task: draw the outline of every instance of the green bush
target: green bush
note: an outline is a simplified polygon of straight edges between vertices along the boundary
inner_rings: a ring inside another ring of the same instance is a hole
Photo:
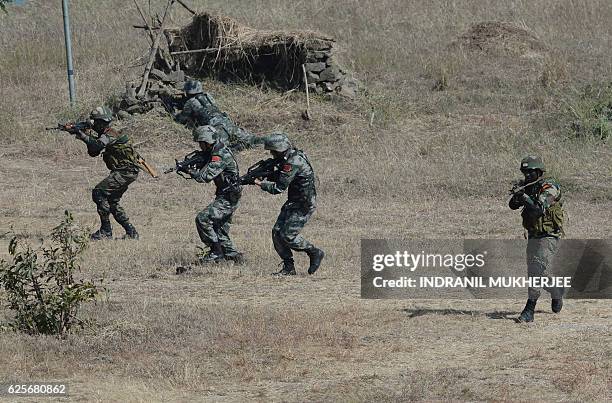
[[[66,210],[64,219],[60,225],[53,229],[51,236],[52,241],[50,246],[43,246],[35,250],[26,242],[14,235],[9,243],[9,253],[12,257],[12,262],[0,261],[0,284],[5,290],[9,308],[14,312],[14,319],[8,324],[13,329],[31,334],[46,334],[63,335],[68,332],[73,325],[84,326],[86,322],[77,317],[81,304],[95,299],[102,288],[91,281],[75,280],[74,273],[80,270],[81,257],[88,244],[88,233],[75,223],[71,214]]]
[[[573,100],[565,103],[568,115],[573,117],[569,126],[573,134],[577,137],[591,136],[600,139],[605,139],[612,136],[612,83],[600,85],[590,85],[580,92],[577,95]]]

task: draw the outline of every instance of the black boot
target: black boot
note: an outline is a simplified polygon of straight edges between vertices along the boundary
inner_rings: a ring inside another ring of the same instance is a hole
[[[199,259],[200,263],[216,263],[224,260],[224,255],[222,247],[220,242],[216,242],[211,244],[211,248],[209,252],[204,256]]]
[[[110,221],[111,220],[107,220],[101,219],[101,226],[99,230],[95,232],[90,235],[90,240],[95,241],[104,240],[113,238],[112,231],[112,227]]]
[[[310,262],[308,270],[308,274],[312,275],[317,271],[325,255],[324,251],[313,246],[312,248],[306,251],[307,255],[309,256]]]
[[[225,260],[232,261],[233,261],[235,265],[243,265],[247,262],[246,261],[243,254],[238,252],[238,253],[233,254],[229,255],[225,254],[224,255]]]
[[[296,272],[293,259],[287,259],[282,261],[283,268],[278,272],[273,273],[273,275],[285,276],[292,275],[296,275]]]
[[[529,299],[528,300],[525,307],[520,315],[517,320],[519,322],[532,322],[534,319],[534,313],[536,305],[537,300]]]
[[[135,228],[131,223],[128,223],[122,226],[125,229],[126,233],[124,237],[121,239],[132,239],[137,240],[139,239],[139,235]]]
[[[562,310],[563,302],[562,296],[557,299],[553,298],[551,304],[551,308],[554,313],[558,313]]]

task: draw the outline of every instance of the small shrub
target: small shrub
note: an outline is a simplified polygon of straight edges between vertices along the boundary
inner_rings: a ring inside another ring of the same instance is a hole
[[[66,210],[64,221],[51,232],[52,244],[35,250],[26,242],[14,235],[9,244],[9,253],[12,257],[12,262],[0,261],[0,285],[5,289],[9,307],[14,313],[14,320],[8,324],[11,328],[31,334],[46,334],[63,335],[69,331],[73,325],[84,326],[86,322],[77,317],[81,304],[95,299],[102,288],[90,281],[75,280],[74,273],[80,270],[81,257],[88,244],[88,233],[75,223],[71,214]]]
[[[570,116],[569,128],[575,137],[593,137],[599,139],[605,139],[612,136],[612,83],[597,85],[590,85],[580,92],[571,100],[563,102],[564,112],[565,116]]]

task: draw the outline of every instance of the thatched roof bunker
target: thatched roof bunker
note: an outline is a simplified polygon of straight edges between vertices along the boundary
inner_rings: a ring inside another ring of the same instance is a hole
[[[191,23],[181,28],[166,29],[164,32],[168,40],[172,63],[177,63],[188,75],[197,77],[210,76],[225,81],[267,82],[279,88],[286,89],[304,87],[304,74],[309,84],[309,89],[318,92],[342,92],[343,88],[354,91],[356,83],[346,77],[346,71],[337,63],[335,44],[334,40],[312,31],[300,31],[294,32],[257,30],[243,25],[231,18],[203,13],[194,15]]]

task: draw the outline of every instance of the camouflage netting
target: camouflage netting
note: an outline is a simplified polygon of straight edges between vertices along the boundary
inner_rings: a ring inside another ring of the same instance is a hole
[[[183,28],[165,30],[173,60],[181,65],[184,71],[193,76],[212,76],[224,81],[241,81],[260,82],[264,80],[282,89],[304,88],[304,68],[310,90],[320,93],[334,91],[349,97],[354,96],[357,88],[356,81],[347,77],[347,72],[338,64],[334,40],[311,31],[288,32],[282,31],[265,31],[249,28],[228,17],[215,16],[205,13],[195,15],[191,23]]]

